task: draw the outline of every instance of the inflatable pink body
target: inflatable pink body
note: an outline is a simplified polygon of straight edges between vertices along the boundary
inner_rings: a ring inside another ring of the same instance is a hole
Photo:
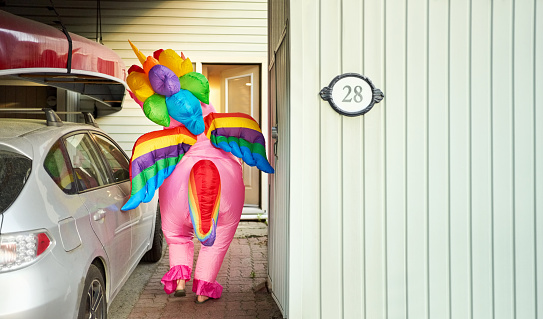
[[[210,141],[204,134],[200,134],[196,142],[185,155],[173,172],[164,182],[159,190],[160,205],[163,232],[169,247],[170,270],[162,279],[166,293],[173,293],[177,285],[177,279],[190,280],[192,271],[194,248],[194,229],[189,213],[188,195],[189,175],[194,165],[199,161],[203,159],[212,161],[218,169],[220,176],[221,188],[219,216],[217,223],[216,238],[213,246],[202,246],[198,258],[194,275],[193,290],[196,294],[216,298],[221,297],[222,287],[216,280],[221,265],[239,223],[243,207],[245,187],[242,178],[242,169],[240,161],[231,154],[213,146]]]
[[[148,118],[166,129],[144,134],[135,142],[130,163],[131,197],[121,210],[135,209],[142,202],[150,202],[158,188],[163,232],[169,247],[170,269],[162,279],[166,293],[175,293],[185,297],[184,282],[191,280],[194,254],[194,236],[203,244],[194,271],[193,291],[198,295],[216,299],[222,295],[222,286],[215,280],[240,220],[244,202],[245,189],[240,158],[247,164],[268,173],[274,172],[266,157],[265,140],[258,124],[251,116],[243,113],[217,113],[209,103],[209,84],[204,75],[192,71],[192,63],[172,50],[156,50],[153,55],[146,58],[131,42],[130,44],[144,68],[134,65],[130,68],[127,83],[132,90],[130,94],[141,107]],[[198,300],[199,304],[207,299]]]

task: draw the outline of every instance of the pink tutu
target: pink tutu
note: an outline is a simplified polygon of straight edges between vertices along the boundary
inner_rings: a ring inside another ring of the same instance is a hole
[[[212,283],[201,280],[195,279],[194,278],[192,291],[197,295],[201,295],[211,297],[209,298],[217,299],[221,296],[223,288],[218,282]]]
[[[176,291],[177,285],[177,280],[182,279],[188,282],[191,278],[191,273],[192,271],[190,267],[183,265],[178,265],[171,268],[163,277],[161,281],[164,286],[164,290],[168,295]],[[221,289],[222,292],[222,286]]]

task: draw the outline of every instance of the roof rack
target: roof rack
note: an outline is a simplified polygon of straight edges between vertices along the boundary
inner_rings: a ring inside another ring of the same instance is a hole
[[[59,111],[61,112],[56,112],[50,109],[44,109],[45,112],[46,110],[46,115],[47,117],[47,113],[50,112],[58,114],[81,114],[84,116],[85,124],[88,124],[94,126],[98,128],[99,127],[97,122],[96,122],[94,117],[91,112],[82,111],[78,112],[73,111],[69,112]]]
[[[57,114],[83,114],[85,120],[85,124],[92,125],[96,127],[99,127],[92,113],[88,112],[56,112],[50,108],[0,108],[0,113],[13,113],[34,114],[38,114],[45,113],[46,120],[48,126],[55,126],[59,127],[63,125],[63,122]]]

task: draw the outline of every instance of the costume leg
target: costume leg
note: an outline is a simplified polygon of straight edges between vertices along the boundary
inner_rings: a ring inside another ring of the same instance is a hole
[[[194,275],[193,290],[196,294],[206,296],[217,299],[221,296],[223,288],[216,280],[217,275],[219,271],[229,246],[232,240],[239,223],[239,218],[237,222],[227,225],[217,225],[217,236],[214,245],[208,247],[202,245],[199,254]]]
[[[177,280],[180,279],[187,281],[191,279],[192,268],[194,252],[194,247],[192,231],[192,225],[190,224],[187,226],[183,226],[173,230],[163,227],[163,232],[169,247],[170,270],[164,275],[161,281],[164,285],[164,289],[167,294],[171,294],[176,290],[177,284]],[[163,226],[165,222],[163,219]]]
[[[167,179],[159,190],[161,214],[162,218],[162,227],[165,238],[169,248],[170,269],[164,276],[161,281],[164,285],[164,289],[167,294],[173,293],[176,290],[178,278],[187,281],[191,279],[194,251],[193,234],[193,230],[188,211],[187,199],[187,189],[181,185],[185,183],[178,183],[176,178],[181,178],[183,170],[175,170],[173,175],[177,173],[175,177]]]

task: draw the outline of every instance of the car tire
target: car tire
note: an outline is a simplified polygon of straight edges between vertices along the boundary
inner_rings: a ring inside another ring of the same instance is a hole
[[[163,243],[163,234],[162,230],[160,210],[160,206],[158,204],[157,209],[154,234],[152,247],[149,251],[145,253],[141,260],[145,262],[150,262],[154,263],[159,261],[162,257]]]
[[[98,267],[91,263],[87,274],[79,308],[78,319],[91,318],[103,319],[107,318],[107,307],[106,288],[103,274]]]

